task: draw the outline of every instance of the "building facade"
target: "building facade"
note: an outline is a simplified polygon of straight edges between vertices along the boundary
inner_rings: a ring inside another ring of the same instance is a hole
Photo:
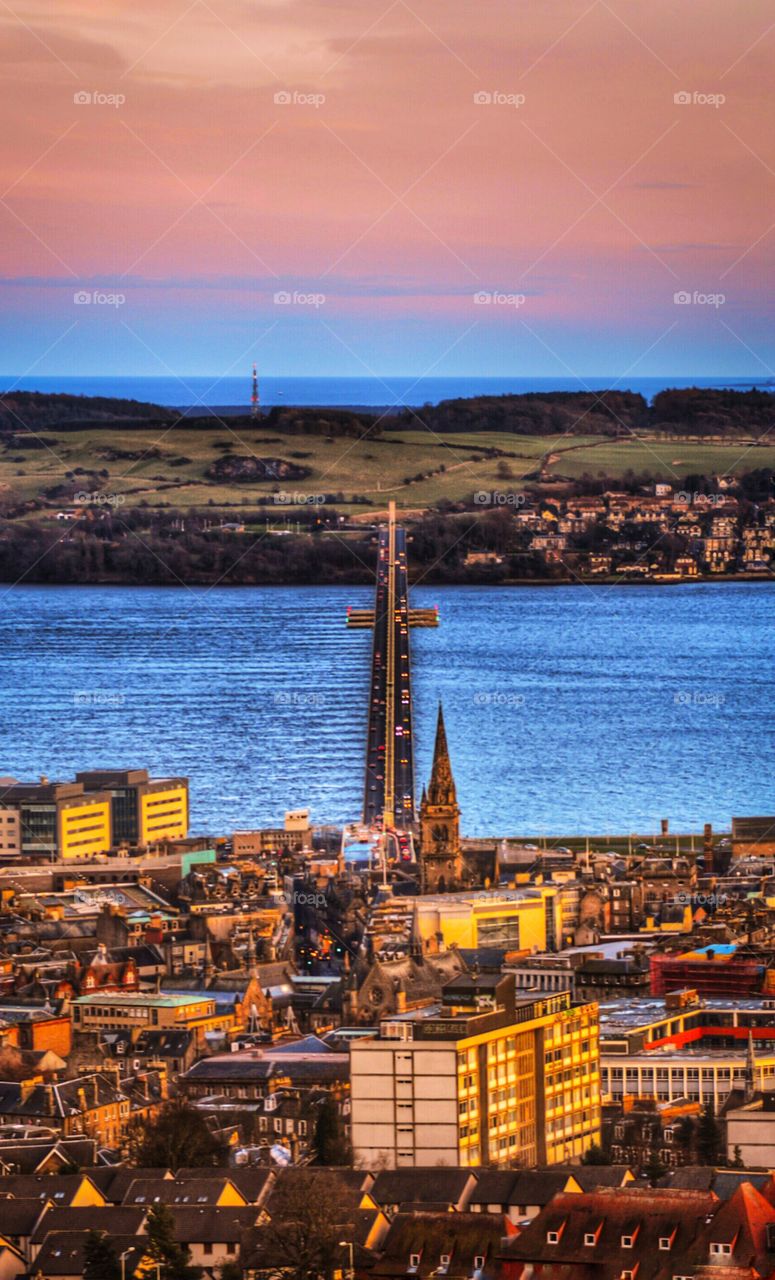
[[[504,1166],[551,1164],[580,1157],[600,1136],[597,1005],[572,1006],[569,992],[517,999],[513,975],[464,975],[445,986],[442,1005],[430,1005],[383,1020],[377,1035],[351,1043],[352,1141],[356,1159],[367,1165],[384,1162],[389,1167],[433,1165]]]

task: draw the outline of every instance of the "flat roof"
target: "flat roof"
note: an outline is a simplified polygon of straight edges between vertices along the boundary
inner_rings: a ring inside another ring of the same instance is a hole
[[[108,993],[104,994],[94,993],[79,997],[73,1002],[79,1004],[103,1004],[108,1003],[120,1005],[139,1005],[153,1007],[181,1007],[195,1003],[214,1002],[212,995],[193,992],[188,994],[157,995]]]

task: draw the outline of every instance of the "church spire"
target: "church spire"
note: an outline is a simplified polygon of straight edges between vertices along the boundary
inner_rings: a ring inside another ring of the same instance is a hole
[[[433,763],[427,797],[430,805],[456,805],[456,790],[452,772],[446,735],[442,706],[439,702]]]

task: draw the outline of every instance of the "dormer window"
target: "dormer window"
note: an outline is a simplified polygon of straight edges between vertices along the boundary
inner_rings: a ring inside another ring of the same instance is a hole
[[[547,1231],[547,1244],[558,1244],[560,1240],[560,1232],[556,1231]]]
[[[729,1243],[711,1243],[710,1248],[710,1255],[716,1257],[730,1257],[732,1252],[732,1245]]]

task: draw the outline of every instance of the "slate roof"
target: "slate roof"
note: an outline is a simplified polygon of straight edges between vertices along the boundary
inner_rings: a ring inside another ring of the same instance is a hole
[[[50,1199],[56,1205],[69,1205],[89,1174],[76,1173],[53,1176],[47,1175],[8,1175],[0,1177],[0,1197],[9,1196],[16,1198],[36,1198],[40,1200]]]
[[[271,1184],[272,1176],[270,1168],[254,1167],[229,1167],[224,1173],[248,1201],[249,1204],[261,1204]],[[175,1179],[179,1182],[197,1182],[210,1179],[220,1171],[204,1168],[184,1168],[177,1171]]]
[[[192,1206],[172,1205],[171,1210],[175,1224],[175,1237],[178,1242],[192,1244],[201,1242],[208,1243],[239,1243],[243,1231],[256,1224],[260,1210],[255,1206],[240,1207]]]
[[[180,1204],[201,1205],[215,1205],[230,1180],[226,1173],[213,1169],[209,1178],[183,1180],[167,1179],[158,1176],[139,1178],[132,1182],[127,1189],[123,1201],[123,1205],[144,1205],[149,1206],[155,1203],[163,1203],[171,1206]]]
[[[32,1243],[41,1244],[50,1232],[80,1232],[85,1233],[90,1229],[103,1230],[112,1237],[119,1235],[135,1235],[141,1232],[144,1226],[147,1214],[147,1208],[108,1205],[103,1207],[92,1206],[84,1207],[54,1207],[47,1210],[33,1232]]]
[[[459,1202],[472,1175],[471,1170],[430,1166],[381,1171],[376,1177],[370,1193],[379,1206],[396,1205],[403,1203],[455,1204]]]
[[[83,1230],[71,1232],[50,1232],[35,1260],[35,1269],[48,1279],[60,1276],[78,1276],[82,1274],[84,1262],[83,1254],[86,1235]],[[125,1255],[124,1273],[127,1280],[134,1276],[145,1254],[147,1238],[134,1236],[112,1237],[111,1241],[117,1253]]]

